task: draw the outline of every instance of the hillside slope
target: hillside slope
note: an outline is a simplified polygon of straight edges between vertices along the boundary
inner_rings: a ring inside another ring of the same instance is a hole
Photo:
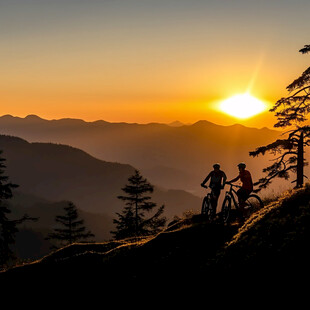
[[[241,270],[245,272],[250,270],[252,275],[269,274],[288,276],[294,275],[306,279],[310,271],[310,184],[307,184],[304,188],[285,192],[279,199],[273,202],[251,217],[228,244],[224,251],[220,253],[217,258],[217,268],[233,271]]]
[[[115,212],[119,212],[124,206],[123,202],[116,198],[123,192],[121,190],[128,181],[128,177],[134,173],[134,167],[124,164],[100,160],[79,149],[64,145],[48,143],[30,143],[20,138],[8,136],[0,135],[0,146],[7,164],[6,174],[9,175],[11,181],[19,185],[19,190],[26,194],[34,195],[55,202],[65,200],[73,201],[79,209],[89,212],[96,213],[105,214],[111,217],[115,217]],[[160,205],[165,204],[166,208],[166,216],[171,217],[175,215],[181,215],[187,205],[195,205],[199,208],[200,202],[200,198],[183,191],[177,192],[160,188],[156,188],[152,200]]]
[[[240,227],[233,225],[224,226],[220,223],[206,223],[199,215],[176,224],[164,232],[151,239],[138,242],[109,242],[102,244],[76,244],[58,251],[32,264],[12,269],[1,274],[0,278],[7,279],[28,275],[41,277],[39,275],[69,278],[78,271],[78,276],[88,280],[100,277],[107,283],[131,283],[135,281],[142,283],[149,281],[167,281],[173,285],[181,281],[185,283],[195,283],[192,281],[200,281],[217,279],[226,284],[232,281],[245,281],[245,276],[248,280],[255,281],[264,279],[264,287],[267,278],[269,283],[281,276],[290,275],[304,280],[309,275],[310,243],[310,207],[309,203],[310,191],[310,185],[305,186],[307,187],[287,193],[252,216]]]

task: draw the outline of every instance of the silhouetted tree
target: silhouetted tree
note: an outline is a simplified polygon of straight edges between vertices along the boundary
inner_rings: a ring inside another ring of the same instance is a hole
[[[15,243],[15,235],[18,231],[17,225],[22,223],[27,220],[38,220],[34,218],[30,218],[28,215],[24,215],[23,218],[16,220],[10,220],[8,217],[11,211],[5,203],[5,201],[12,198],[13,194],[12,190],[18,187],[18,185],[9,182],[9,177],[4,175],[6,166],[5,164],[6,158],[1,157],[2,151],[0,151],[0,267],[4,267],[10,259],[16,258],[9,246]]]
[[[293,127],[290,131],[286,132],[287,137],[284,139],[280,139],[266,146],[260,147],[249,154],[254,157],[268,152],[274,155],[279,155],[275,159],[273,164],[263,170],[267,175],[256,183],[260,188],[264,188],[276,177],[288,179],[290,170],[297,175],[296,181],[296,187],[302,187],[304,178],[304,166],[307,164],[304,159],[304,147],[310,145],[310,126],[307,125],[301,126],[307,120],[306,116],[310,111],[310,66],[302,75],[291,83],[286,89],[291,93],[288,97],[282,98],[276,102],[274,106],[270,111],[275,113],[278,122],[273,126],[278,128]],[[310,45],[306,45],[299,51],[304,54],[310,52]]]
[[[116,239],[121,239],[131,237],[145,236],[158,233],[166,224],[166,218],[162,215],[164,211],[164,205],[160,207],[154,215],[148,218],[146,218],[145,212],[151,212],[156,207],[156,203],[150,201],[151,197],[146,194],[153,193],[154,188],[146,179],[142,177],[139,171],[135,169],[135,173],[128,180],[129,184],[122,188],[126,195],[124,196],[118,196],[118,198],[126,202],[126,206],[121,213],[116,213],[119,219],[114,219],[114,224],[116,224],[116,231],[110,232],[114,234]]]
[[[61,246],[69,245],[73,243],[81,241],[81,240],[90,238],[95,236],[89,231],[86,231],[86,227],[83,226],[84,220],[79,219],[78,211],[76,207],[72,202],[68,202],[68,206],[64,207],[65,215],[59,215],[55,217],[55,221],[60,224],[61,224],[62,228],[55,228],[53,233],[49,233],[46,239],[50,241],[50,239],[59,241]],[[53,247],[57,248],[56,246]]]
[[[17,187],[17,185],[12,183],[8,182],[8,177],[4,175],[6,166],[5,165],[5,159],[0,156],[0,265],[2,266],[6,264],[9,259],[13,256],[13,254],[9,246],[15,242],[15,235],[18,230],[15,222],[8,219],[8,215],[12,212],[5,206],[4,201],[13,197],[12,189]],[[3,153],[0,151],[0,155]]]

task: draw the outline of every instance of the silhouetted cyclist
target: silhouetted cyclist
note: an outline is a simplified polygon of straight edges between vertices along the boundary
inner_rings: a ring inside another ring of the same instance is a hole
[[[235,178],[230,181],[226,182],[229,183],[233,183],[239,180],[240,179],[242,183],[241,187],[237,192],[239,202],[239,206],[243,217],[244,212],[245,202],[248,197],[253,190],[253,183],[252,179],[251,174],[248,170],[244,169],[246,168],[246,164],[244,163],[239,163],[238,165],[239,171],[239,175]]]
[[[221,190],[222,189],[224,188],[225,184],[227,178],[225,173],[221,170],[220,169],[220,164],[217,163],[212,166],[214,170],[210,172],[203,182],[201,184],[202,187],[206,187],[206,184],[210,178],[210,182],[209,187],[210,187],[212,191],[212,196],[211,194],[212,199],[211,203],[213,210],[213,214],[215,215],[216,213],[217,205]]]

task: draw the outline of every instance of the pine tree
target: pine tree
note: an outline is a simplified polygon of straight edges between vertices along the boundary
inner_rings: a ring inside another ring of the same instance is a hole
[[[13,253],[10,248],[10,244],[14,244],[15,240],[15,235],[18,231],[17,227],[18,221],[13,221],[8,219],[8,216],[11,212],[7,207],[4,202],[8,199],[12,198],[13,194],[12,189],[18,187],[18,185],[8,182],[9,177],[4,175],[6,166],[5,163],[6,160],[0,156],[0,267],[6,264],[10,258],[13,258]],[[3,153],[0,151],[0,155]]]
[[[291,93],[288,97],[284,97],[277,101],[273,108],[272,107],[271,112],[276,112],[275,115],[277,118],[277,123],[273,126],[278,127],[285,127],[302,123],[307,120],[306,116],[310,111],[310,67],[304,71],[300,77],[294,80],[291,84],[287,86],[287,90]],[[305,45],[299,52],[305,54],[310,52],[310,45]]]
[[[267,187],[275,177],[288,179],[290,171],[296,174],[296,187],[302,187],[304,180],[304,167],[306,164],[304,157],[304,147],[310,145],[310,126],[302,124],[307,120],[306,116],[310,111],[310,66],[302,75],[291,83],[287,88],[290,93],[290,95],[277,101],[273,108],[269,111],[276,113],[277,121],[274,127],[282,128],[291,127],[290,131],[286,132],[287,137],[276,141],[266,146],[260,147],[249,154],[254,157],[267,152],[277,156],[273,164],[263,170],[267,175],[259,180],[256,184],[261,188]],[[299,51],[303,54],[310,52],[310,45],[306,45]]]
[[[55,221],[60,224],[62,228],[55,228],[53,233],[48,234],[47,240],[51,239],[56,240],[60,242],[60,246],[70,245],[70,244],[81,241],[83,239],[87,239],[95,236],[90,231],[86,231],[86,229],[83,225],[85,221],[79,219],[78,211],[76,207],[72,202],[68,202],[68,206],[64,207],[65,215],[59,215],[55,217]]]
[[[118,199],[125,201],[126,205],[122,211],[122,213],[116,213],[119,219],[114,219],[113,221],[116,226],[117,231],[113,231],[110,233],[114,234],[116,239],[121,239],[131,237],[147,236],[158,233],[166,225],[166,218],[162,216],[164,209],[164,205],[160,207],[154,215],[148,218],[146,217],[146,213],[152,212],[156,205],[157,204],[150,201],[151,197],[146,194],[153,193],[154,188],[146,179],[142,177],[139,171],[135,170],[135,174],[128,178],[128,183],[122,190],[126,195],[118,196]]]

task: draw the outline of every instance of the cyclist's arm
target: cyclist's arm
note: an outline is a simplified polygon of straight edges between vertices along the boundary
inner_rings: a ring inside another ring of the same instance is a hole
[[[237,177],[227,182],[228,183],[233,183],[240,179],[240,178],[239,174]]]
[[[201,186],[205,186],[205,183],[207,183],[211,176],[211,172],[210,172],[203,182],[202,181]]]
[[[227,180],[227,177],[225,173],[223,171],[223,178],[222,183],[223,181],[222,186],[223,189]]]

